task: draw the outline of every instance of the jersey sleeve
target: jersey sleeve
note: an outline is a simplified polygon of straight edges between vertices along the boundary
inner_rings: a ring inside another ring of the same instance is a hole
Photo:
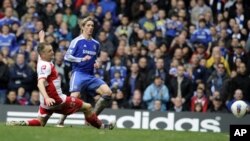
[[[71,42],[69,47],[65,55],[64,59],[70,62],[78,62],[78,63],[82,61],[82,58],[76,57],[75,58],[74,54],[77,48],[77,41],[79,40],[74,39],[76,40],[74,40]]]
[[[48,63],[49,64],[45,63],[41,63],[40,65],[39,63],[37,69],[38,79],[45,78],[46,79],[51,73],[51,65]]]

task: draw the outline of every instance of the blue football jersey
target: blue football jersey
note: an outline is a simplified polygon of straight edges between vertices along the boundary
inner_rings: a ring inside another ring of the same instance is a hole
[[[98,55],[100,51],[100,46],[99,42],[93,39],[88,40],[87,38],[86,40],[82,34],[71,41],[70,45],[64,58],[68,61],[71,62],[72,62],[72,67],[73,71],[80,71],[89,74],[93,75],[94,73],[94,65]],[[86,61],[82,61],[82,59],[87,55],[91,56],[91,59]]]

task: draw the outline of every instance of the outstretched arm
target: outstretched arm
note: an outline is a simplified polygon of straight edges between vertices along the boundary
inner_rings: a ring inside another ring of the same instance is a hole
[[[91,56],[87,55],[86,56],[82,58],[78,57],[74,57],[73,54],[72,56],[68,50],[67,53],[65,55],[64,59],[70,62],[75,62],[79,63],[83,61],[87,61],[91,59]]]
[[[77,47],[76,40],[73,40],[70,44],[70,45],[64,57],[64,59],[70,62],[74,62],[79,63],[83,61],[87,61],[91,59],[91,56],[87,55],[85,57],[81,58],[82,57],[76,57],[75,58],[74,53],[77,49]]]
[[[45,100],[47,106],[52,106],[55,102],[55,100],[54,99],[49,97],[46,91],[45,86],[45,81],[47,80],[43,79],[39,79],[38,81],[38,85],[37,85],[41,94],[42,94]]]

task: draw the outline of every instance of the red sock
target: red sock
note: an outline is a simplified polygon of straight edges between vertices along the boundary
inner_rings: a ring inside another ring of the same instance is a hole
[[[28,120],[28,125],[31,126],[41,126],[41,124],[40,120],[36,119],[31,119],[33,120]]]
[[[99,129],[101,127],[102,123],[102,121],[98,119],[97,115],[94,113],[90,116],[89,117],[85,117],[87,122],[91,124],[93,126]]]

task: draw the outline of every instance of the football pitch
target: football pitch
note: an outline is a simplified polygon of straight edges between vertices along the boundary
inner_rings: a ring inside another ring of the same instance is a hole
[[[119,129],[115,128],[114,130],[99,130],[91,127],[81,126],[72,126],[74,127],[67,126],[63,128],[57,128],[52,125],[48,125],[44,127],[19,127],[7,126],[6,127],[4,123],[0,123],[0,140],[3,141],[62,141],[229,141],[229,136],[225,133],[212,133],[190,132],[178,132],[174,131],[156,130],[150,130],[128,129]]]

